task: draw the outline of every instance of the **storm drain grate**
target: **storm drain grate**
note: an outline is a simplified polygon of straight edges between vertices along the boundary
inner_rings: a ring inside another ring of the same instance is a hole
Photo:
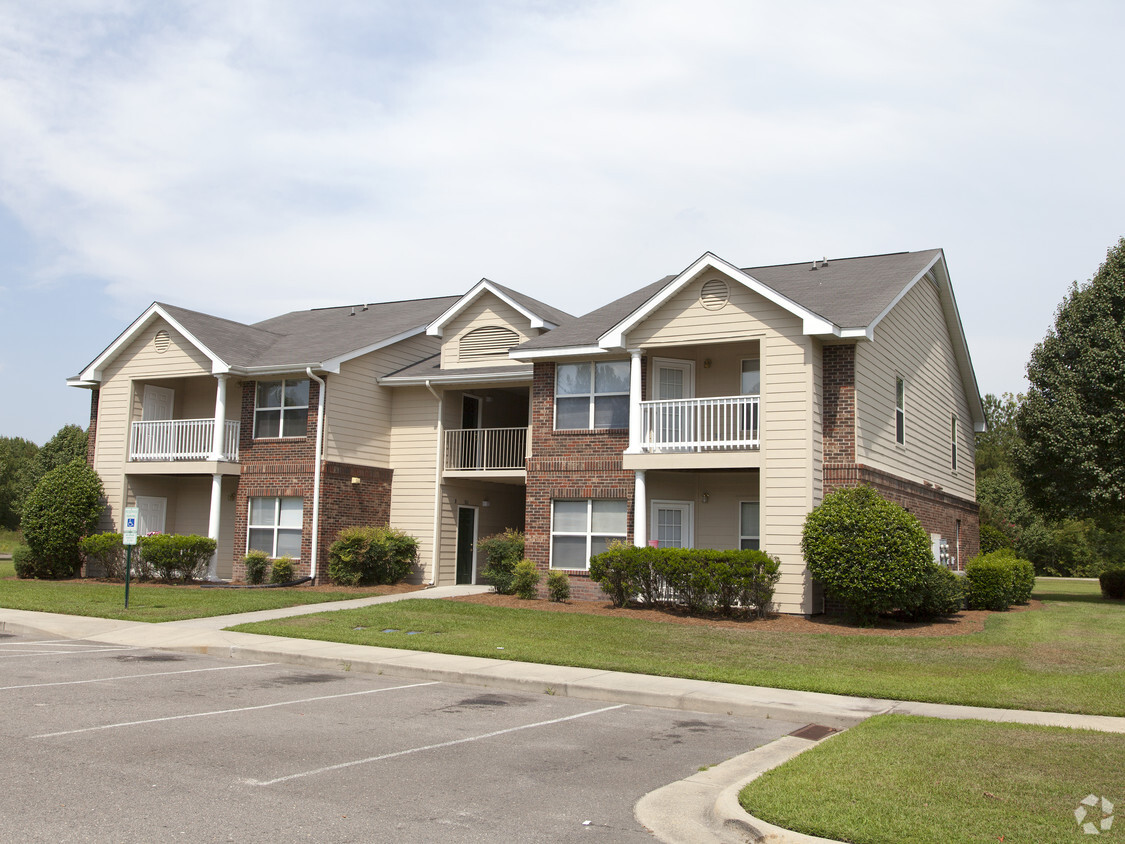
[[[790,733],[789,735],[814,741],[818,741],[838,731],[837,729],[828,726],[815,724],[810,724]]]

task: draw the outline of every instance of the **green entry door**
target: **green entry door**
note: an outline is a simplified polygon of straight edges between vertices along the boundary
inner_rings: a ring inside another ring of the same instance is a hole
[[[458,514],[456,553],[456,584],[471,584],[473,580],[473,567],[475,551],[477,527],[476,522],[477,509],[470,507],[458,507]]]

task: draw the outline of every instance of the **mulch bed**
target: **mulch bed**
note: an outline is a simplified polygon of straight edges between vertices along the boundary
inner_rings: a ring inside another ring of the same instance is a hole
[[[637,606],[616,609],[607,601],[571,601],[559,603],[542,600],[524,600],[514,596],[486,593],[446,599],[494,606],[557,612],[581,613],[677,624],[739,629],[749,632],[897,636],[941,636],[970,634],[982,631],[986,619],[995,613],[978,610],[963,611],[949,618],[928,622],[905,622],[883,619],[875,627],[865,628],[849,624],[842,616],[820,615],[807,619],[800,616],[774,614],[764,619],[729,618],[716,614],[690,615],[679,608],[644,608]],[[1008,612],[1019,612],[1041,609],[1041,601],[1033,600],[1028,605],[1014,607]]]

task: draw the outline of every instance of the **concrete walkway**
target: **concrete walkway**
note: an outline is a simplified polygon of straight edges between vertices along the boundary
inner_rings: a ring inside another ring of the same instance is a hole
[[[236,624],[352,608],[407,599],[433,599],[488,591],[489,587],[460,586],[434,588],[409,593],[158,624],[32,612],[0,608],[0,630],[157,649],[185,651],[257,661],[281,662],[315,668],[360,671],[410,679],[460,683],[524,693],[546,693],[599,701],[777,719],[793,723],[794,729],[812,723],[843,729],[877,714],[894,713],[1080,728],[1125,733],[1125,718],[958,706],[855,697],[484,658],[238,633],[222,629]],[[737,803],[737,791],[749,780],[817,743],[789,736],[646,796],[637,804],[637,818],[661,840],[666,842],[775,841],[809,842],[818,840],[770,826],[746,814]]]

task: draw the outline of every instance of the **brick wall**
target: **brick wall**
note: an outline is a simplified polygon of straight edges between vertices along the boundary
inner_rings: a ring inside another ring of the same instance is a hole
[[[88,439],[86,455],[86,463],[92,468],[94,464],[95,446],[97,431],[98,408],[100,393],[99,389],[95,388],[91,390],[91,399],[90,416],[88,430]]]
[[[823,458],[825,463],[854,463],[856,458],[855,345],[830,345],[823,347],[822,366],[823,392]]]
[[[327,550],[342,529],[357,526],[387,526],[389,522],[392,476],[392,470],[388,469],[332,462],[324,462],[321,483],[320,541],[318,572],[327,580]],[[358,478],[360,483],[353,483],[352,478]]]

